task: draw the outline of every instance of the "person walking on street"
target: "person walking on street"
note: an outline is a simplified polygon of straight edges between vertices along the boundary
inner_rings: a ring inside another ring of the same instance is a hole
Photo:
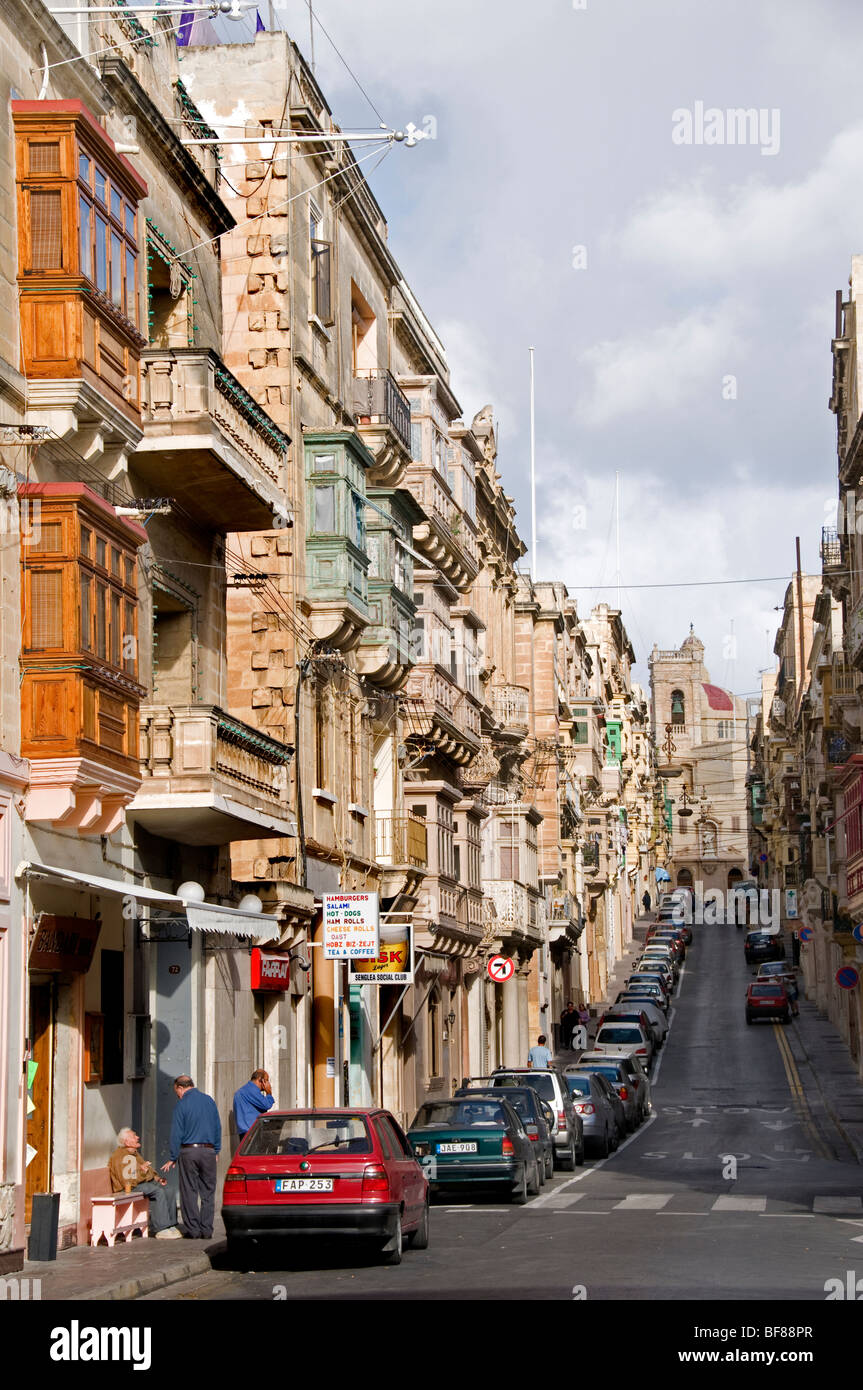
[[[253,1072],[250,1080],[236,1091],[233,1098],[233,1110],[237,1132],[237,1143],[241,1142],[260,1114],[267,1112],[275,1103],[268,1074],[264,1069],[258,1069]]]
[[[642,900],[645,914],[649,913],[651,909],[651,897],[649,891],[645,890]]]
[[[160,1177],[151,1164],[142,1158],[140,1151],[140,1138],[130,1127],[123,1127],[117,1134],[118,1147],[111,1156],[108,1165],[112,1189],[116,1193],[132,1191],[150,1198],[150,1227],[156,1238],[165,1239],[181,1238],[181,1234],[176,1225],[176,1200],[168,1193],[166,1180]]]
[[[560,1018],[560,1046],[562,1050],[569,1050],[572,1045],[572,1032],[578,1021],[578,1017],[574,1008],[573,1001],[568,1000]]]
[[[548,1069],[551,1065],[553,1059],[552,1054],[546,1045],[547,1041],[546,1035],[540,1035],[537,1044],[529,1050],[527,1066],[533,1069]]]
[[[191,1238],[212,1239],[217,1167],[217,1157],[221,1147],[221,1123],[215,1101],[197,1089],[191,1077],[185,1074],[175,1078],[174,1087],[178,1102],[173,1115],[170,1140],[171,1159],[162,1166],[165,1172],[179,1164],[180,1198],[186,1235]]]

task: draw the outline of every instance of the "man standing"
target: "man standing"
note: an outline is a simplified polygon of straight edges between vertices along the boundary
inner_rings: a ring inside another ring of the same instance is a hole
[[[562,1050],[569,1050],[572,1045],[572,1033],[579,1020],[574,1007],[573,1001],[568,1000],[560,1018],[560,1046]]]
[[[124,1127],[117,1133],[118,1146],[112,1155],[108,1164],[112,1188],[115,1193],[132,1190],[150,1198],[150,1226],[157,1239],[180,1238],[181,1234],[176,1225],[175,1200],[168,1194],[166,1179],[160,1178],[150,1163],[144,1160],[140,1154],[140,1138],[131,1128]]]
[[[185,1074],[175,1078],[174,1087],[178,1102],[173,1115],[170,1140],[171,1160],[163,1165],[163,1172],[179,1163],[180,1198],[186,1235],[192,1238],[211,1239],[213,1234],[214,1204],[218,1154],[221,1147],[221,1125],[215,1100],[197,1090],[192,1079]]]
[[[645,890],[642,900],[645,914],[649,914],[651,907],[651,897],[649,891]]]
[[[537,1044],[529,1050],[527,1065],[533,1069],[548,1069],[553,1061],[552,1054],[546,1045],[547,1040],[546,1035],[540,1035]]]
[[[253,1072],[250,1080],[236,1091],[233,1098],[233,1109],[239,1145],[260,1114],[265,1113],[273,1106],[274,1100],[268,1074],[264,1069],[258,1069]]]

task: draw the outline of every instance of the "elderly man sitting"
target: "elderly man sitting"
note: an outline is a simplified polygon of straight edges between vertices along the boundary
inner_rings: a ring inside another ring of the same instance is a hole
[[[150,1218],[151,1229],[156,1238],[166,1239],[183,1238],[176,1225],[176,1200],[168,1194],[166,1180],[160,1177],[152,1165],[140,1156],[140,1138],[130,1127],[124,1127],[117,1133],[118,1147],[111,1156],[108,1164],[113,1192],[132,1190],[148,1197],[151,1203]]]

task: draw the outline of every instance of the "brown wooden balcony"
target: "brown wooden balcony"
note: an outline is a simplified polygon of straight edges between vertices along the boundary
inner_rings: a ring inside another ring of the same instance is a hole
[[[479,569],[479,557],[477,541],[472,525],[452,500],[448,489],[436,471],[414,463],[407,471],[406,484],[425,512],[427,520],[413,527],[413,540],[418,550],[427,557],[431,566],[440,569],[457,589],[464,591],[475,579]]]
[[[289,440],[228,370],[216,353],[196,348],[148,349],[142,356],[142,420],[144,436],[129,466],[152,495],[172,497],[190,514],[216,532],[274,529],[278,512],[286,512],[281,482]]]
[[[426,868],[428,861],[427,827],[424,819],[415,815],[399,816],[375,814],[375,858],[379,864],[388,866],[409,865],[413,867]]]
[[[290,836],[296,832],[287,804],[287,768],[294,750],[211,705],[167,706],[144,705],[141,710],[140,756],[143,782],[127,813],[154,834],[188,844],[214,845],[243,840]]]

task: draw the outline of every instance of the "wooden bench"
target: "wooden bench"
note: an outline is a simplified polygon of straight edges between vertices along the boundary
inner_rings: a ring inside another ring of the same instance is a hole
[[[148,1238],[149,1230],[150,1200],[144,1193],[131,1193],[109,1193],[96,1195],[91,1198],[92,1209],[90,1242],[91,1246],[96,1246],[103,1235],[106,1239],[108,1246],[112,1248],[118,1236],[128,1243],[136,1229],[144,1238]]]

